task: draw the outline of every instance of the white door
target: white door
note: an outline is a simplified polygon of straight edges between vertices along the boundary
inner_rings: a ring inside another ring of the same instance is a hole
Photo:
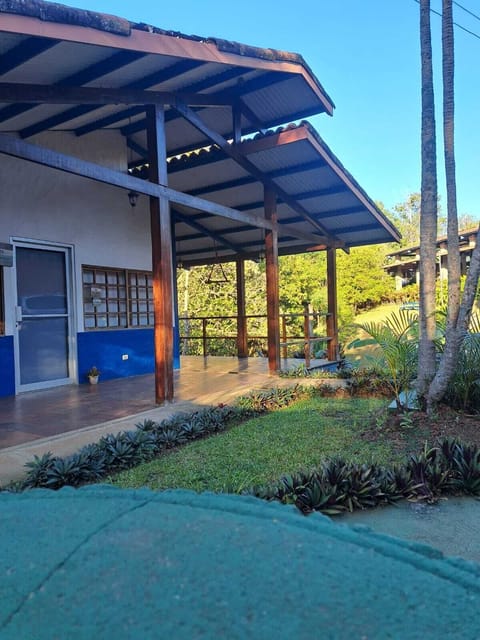
[[[73,381],[73,367],[72,330],[70,283],[70,252],[68,248],[51,245],[43,245],[27,243],[15,243],[15,260],[17,295],[16,318],[16,366],[17,390],[22,391],[45,388],[69,383]]]

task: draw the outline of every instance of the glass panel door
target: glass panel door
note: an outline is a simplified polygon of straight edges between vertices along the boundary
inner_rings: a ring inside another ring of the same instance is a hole
[[[70,316],[69,309],[67,255],[67,250],[62,248],[44,248],[16,246],[17,308],[16,307],[19,384],[20,390],[35,389],[70,382],[69,359]]]

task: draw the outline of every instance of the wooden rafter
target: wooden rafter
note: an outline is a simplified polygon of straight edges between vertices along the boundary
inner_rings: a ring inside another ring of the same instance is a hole
[[[152,87],[173,77],[178,78],[183,74],[187,73],[201,66],[200,61],[188,60],[182,60],[161,71],[157,71],[127,83],[119,88],[124,89],[144,90]],[[23,137],[27,137],[55,127],[92,112],[103,105],[76,105],[66,110],[44,119],[29,126],[24,128],[20,133]],[[84,84],[82,77],[82,70],[78,74],[81,80],[74,85],[75,77],[71,77],[67,84],[70,86],[80,86]],[[101,71],[102,65],[100,62],[100,78],[105,74]],[[120,52],[125,56],[129,54],[124,52]],[[87,67],[85,74],[90,70]],[[129,53],[130,57],[135,54]],[[137,52],[136,57],[140,56]]]
[[[32,59],[51,48],[57,45],[60,41],[56,40],[43,39],[36,37],[30,37],[25,40],[23,40],[17,45],[11,49],[2,53],[0,64],[0,75],[4,74],[18,66]]]
[[[224,95],[218,97],[214,94],[196,94],[159,91],[147,91],[132,89],[119,89],[88,87],[80,87],[17,83],[0,83],[0,103],[34,103],[89,105],[109,105],[113,104],[136,105],[175,105],[177,100],[190,105],[217,106],[232,106],[233,102]]]
[[[110,56],[106,59],[88,66],[59,80],[55,86],[79,86],[91,82],[138,60],[145,56],[141,53],[120,51]],[[22,103],[18,104],[10,104],[0,110],[0,122],[4,121],[33,109],[37,105],[29,103]]]
[[[245,69],[230,68],[215,76],[204,78],[189,85],[189,92],[194,94],[209,90],[220,84],[234,79],[245,73]],[[110,126],[130,117],[129,109],[122,110],[81,126],[75,129],[75,135],[81,136],[103,127]],[[139,82],[127,84],[126,87],[134,86],[138,89],[147,89],[167,80],[171,77],[172,67],[168,68],[168,75],[163,70],[163,76],[160,80],[157,73],[143,78],[139,87]],[[192,60],[174,64],[175,76],[177,78],[183,73],[182,68],[185,70],[192,66]],[[169,122],[173,119],[179,117],[177,113],[165,113],[165,122]],[[139,130],[144,129],[147,121],[143,119]]]

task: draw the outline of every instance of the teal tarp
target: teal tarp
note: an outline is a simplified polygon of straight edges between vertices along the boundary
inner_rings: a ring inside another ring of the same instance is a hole
[[[22,494],[0,494],[0,636],[1,640],[184,639],[340,639],[479,638],[478,615],[480,600],[480,567],[465,561],[446,559],[437,550],[374,533],[364,527],[346,527],[319,515],[304,517],[293,508],[245,497],[171,491],[160,493],[91,486],[77,490],[67,488],[55,493],[40,489]]]

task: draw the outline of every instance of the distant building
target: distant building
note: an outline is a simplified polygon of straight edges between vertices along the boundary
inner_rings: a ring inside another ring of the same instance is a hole
[[[404,248],[400,250],[390,253],[387,257],[389,261],[384,267],[388,274],[395,277],[396,290],[400,290],[406,285],[419,283],[419,275],[420,247],[418,245]],[[461,258],[461,274],[464,275],[467,273],[472,253],[476,243],[478,228],[470,228],[459,233],[459,237]],[[442,236],[437,239],[437,261],[436,270],[437,276],[442,282],[448,280],[448,245],[446,236]]]

